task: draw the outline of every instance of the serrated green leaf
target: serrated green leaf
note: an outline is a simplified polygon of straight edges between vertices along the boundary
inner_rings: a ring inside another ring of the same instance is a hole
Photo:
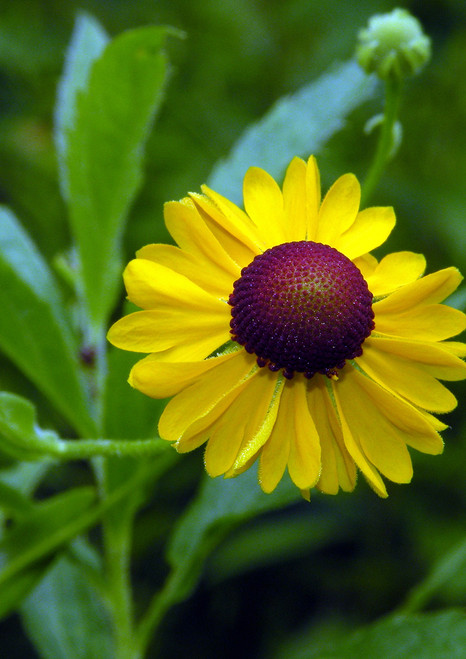
[[[359,630],[352,634],[346,634],[341,638],[334,639],[331,643],[315,644],[303,637],[296,643],[291,643],[273,655],[273,659],[362,659],[404,659],[412,657],[419,657],[423,659],[463,659],[465,655],[466,641],[466,613],[462,611],[450,610],[444,612],[391,617]]]
[[[65,200],[69,198],[68,173],[66,163],[66,156],[68,149],[69,132],[73,127],[75,120],[77,96],[79,92],[85,88],[92,65],[97,58],[101,55],[108,42],[108,38],[104,30],[94,17],[84,13],[78,16],[70,44],[67,51],[64,71],[58,87],[54,119],[54,133],[60,176],[60,183]]]
[[[48,447],[56,447],[60,441],[54,431],[43,431],[36,424],[36,413],[34,405],[29,401],[19,396],[6,392],[0,392],[0,450],[4,451],[11,456],[18,459],[29,460],[43,456]]]
[[[84,572],[65,557],[55,563],[40,583],[22,605],[21,612],[23,623],[31,639],[39,651],[41,656],[47,659],[113,659],[114,653],[109,618],[97,591],[88,581]]]
[[[95,333],[104,325],[115,298],[121,278],[121,239],[128,210],[141,182],[143,147],[160,101],[167,71],[167,62],[162,49],[168,30],[158,27],[143,27],[123,33],[110,42],[101,55],[93,64],[86,87],[78,94],[74,121],[68,132],[68,140],[64,156],[71,227],[78,253],[83,294]]]
[[[0,207],[0,303],[2,310],[0,317],[0,348],[56,406],[66,419],[85,435],[93,436],[93,425],[86,399],[82,380],[79,375],[78,347],[66,317],[59,290],[54,278],[46,263],[29,237],[11,211],[4,207]]]
[[[294,94],[280,99],[260,121],[247,129],[239,139],[228,157],[215,166],[209,178],[209,186],[240,205],[242,200],[242,183],[245,173],[250,166],[262,167],[276,179],[280,179],[289,163],[294,156],[306,157],[312,153],[316,154],[331,137],[344,126],[345,119],[354,109],[374,96],[376,85],[374,77],[366,75],[355,61],[351,60],[341,64],[299,90]]]

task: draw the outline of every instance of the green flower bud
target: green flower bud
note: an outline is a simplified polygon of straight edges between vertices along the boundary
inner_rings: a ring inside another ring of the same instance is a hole
[[[375,72],[381,79],[394,78],[400,79],[416,74],[430,58],[431,50],[430,39],[423,33],[421,23],[407,11],[396,7],[391,13],[375,15],[369,19],[368,26],[359,32],[356,56],[359,64],[368,73]]]

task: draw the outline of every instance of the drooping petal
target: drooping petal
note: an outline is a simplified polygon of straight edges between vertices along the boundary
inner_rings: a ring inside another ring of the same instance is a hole
[[[247,354],[243,349],[232,354],[230,359],[218,363],[216,367],[210,370],[206,376],[201,378],[182,391],[168,403],[159,421],[159,432],[162,438],[172,441],[179,441],[185,432],[194,422],[203,417],[216,407],[228,394],[256,373],[258,368],[253,357]]]
[[[441,452],[443,445],[441,438],[425,417],[412,405],[391,393],[366,376],[353,368],[342,377],[335,388],[338,392],[343,413],[351,427],[352,436],[357,436],[364,453],[373,465],[383,474],[391,480],[402,483],[410,481],[412,476],[412,465],[406,446],[413,437],[423,452],[434,454]]]
[[[384,257],[378,264],[373,272],[364,274],[370,290],[374,296],[383,296],[388,294],[400,287],[419,279],[424,273],[426,265],[425,257],[421,254],[406,251],[392,253]]]
[[[191,423],[174,445],[178,453],[185,453],[193,450],[207,441],[212,435],[218,423],[222,421],[224,414],[227,413],[231,406],[240,395],[246,386],[247,381],[244,381],[223,396],[217,404],[200,417]]]
[[[321,474],[316,486],[322,492],[330,494],[336,494],[340,487],[345,491],[352,491],[355,487],[357,476],[355,463],[349,454],[345,446],[341,429],[334,407],[330,398],[324,378],[320,376],[315,376],[314,381],[310,383],[307,396],[309,409],[317,430],[321,446]]]
[[[244,176],[243,190],[244,204],[246,212],[255,225],[264,245],[269,248],[287,241],[283,197],[280,188],[273,178],[262,169],[257,167],[250,167]]]
[[[379,350],[372,344],[365,345],[363,354],[355,360],[367,374],[380,385],[391,390],[423,409],[439,413],[449,412],[455,408],[457,403],[456,399],[451,392],[426,370],[424,366],[409,359],[401,357]]]
[[[316,241],[328,245],[335,247],[343,234],[351,227],[357,218],[360,201],[360,186],[358,181],[353,174],[345,174],[338,179],[329,190],[322,202],[319,212],[317,233],[316,234]]]
[[[341,378],[336,389],[336,384],[332,382],[333,396],[337,408],[339,419],[346,448],[358,467],[361,471],[369,484],[379,496],[384,498],[388,496],[385,485],[379,473],[372,463],[368,459],[361,445],[360,437],[357,429],[353,430],[352,424],[353,416],[351,412],[347,419],[340,401],[341,385]]]
[[[393,209],[389,207],[372,207],[359,212],[352,226],[335,241],[332,246],[344,254],[352,260],[371,251],[380,245],[387,239],[395,225],[396,221],[395,215]]]
[[[284,474],[288,460],[291,437],[289,431],[288,416],[286,404],[286,397],[282,395],[282,399],[279,408],[276,421],[268,440],[262,449],[260,457],[258,478],[260,486],[265,493],[270,493],[275,489]]]
[[[205,455],[205,463],[208,473],[213,476],[222,474],[233,468],[237,472],[256,455],[268,438],[275,422],[280,402],[280,398],[283,386],[283,379],[277,379],[269,371],[261,370],[247,382],[246,386],[222,418],[221,422],[217,423],[208,443]]]
[[[299,489],[305,489],[314,486],[320,475],[321,469],[321,450],[319,437],[307,404],[305,383],[299,380],[289,384],[286,390],[285,413],[288,419],[290,438],[290,447],[288,461],[288,469],[291,479]]]

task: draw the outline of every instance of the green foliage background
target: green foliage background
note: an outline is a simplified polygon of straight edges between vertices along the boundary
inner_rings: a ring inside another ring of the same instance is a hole
[[[445,455],[437,457],[414,455],[415,474],[412,486],[389,486],[389,500],[379,500],[361,480],[354,493],[333,498],[314,495],[309,505],[283,489],[277,496],[277,510],[259,490],[245,502],[229,483],[205,481],[200,451],[171,462],[155,485],[156,473],[147,477],[146,503],[136,517],[132,567],[137,615],[167,576],[166,541],[171,536],[168,559],[174,570],[189,558],[192,596],[169,611],[148,656],[233,657],[276,659],[352,657],[462,657],[466,646],[466,572],[465,509],[466,422],[463,383],[453,383],[460,407],[448,417]],[[52,127],[57,87],[78,10],[93,14],[111,37],[143,25],[169,25],[183,31],[186,37],[168,36],[166,47],[171,72],[154,128],[147,141],[143,184],[131,208],[119,266],[145,243],[170,240],[162,221],[162,203],[198,190],[251,124],[257,122],[280,97],[296,92],[334,64],[352,57],[356,32],[374,12],[391,10],[396,4],[379,0],[354,3],[306,0],[184,0],[90,1],[26,0],[16,3],[0,1],[0,202],[11,207],[55,273],[67,274],[62,260],[71,240],[67,211],[59,185]],[[429,271],[455,264],[466,274],[466,130],[466,6],[462,0],[403,2],[420,20],[433,41],[433,62],[407,85],[402,106],[403,144],[395,160],[390,164],[372,203],[395,206],[399,224],[382,251],[405,249],[426,253]],[[103,616],[92,590],[83,588],[78,570],[66,564],[71,553],[97,573],[96,556],[77,540],[71,550],[47,553],[27,571],[18,570],[14,587],[27,592],[37,584],[18,613],[0,622],[0,649],[10,659],[29,657],[112,657],[98,620]],[[49,536],[92,510],[92,479],[85,463],[74,462],[44,467],[23,463],[25,491],[0,491],[4,505],[9,494],[13,511],[22,506],[27,519],[30,492],[34,490]],[[154,431],[161,404],[131,390],[124,380],[135,356],[112,351],[106,425],[109,436],[121,439],[147,437]],[[362,126],[381,109],[381,92],[350,114],[343,127],[317,153],[325,188],[342,172],[351,171],[363,179],[374,150],[375,135],[365,136]],[[70,437],[69,415],[52,403],[53,372],[40,375],[51,387],[43,389],[5,356],[1,358],[0,389],[27,397],[37,406],[39,425]],[[201,501],[213,496],[228,499],[228,525],[213,510],[208,517]],[[15,303],[2,281],[2,326],[15,316]],[[118,466],[120,482],[130,479],[142,468],[136,459]],[[64,639],[63,628],[85,633],[93,640],[79,655],[73,633]],[[82,601],[72,620],[54,607],[54,601]],[[14,458],[2,452],[0,485],[7,488]],[[48,605],[50,616],[45,637],[36,610]],[[62,275],[61,292],[72,306],[71,286]],[[465,287],[451,301],[459,308],[466,309]],[[256,492],[254,474],[244,476],[242,487]],[[375,622],[368,635],[349,636],[350,632]],[[185,512],[201,483],[205,483],[196,504]],[[427,613],[410,617],[406,628],[401,617],[420,610]],[[43,579],[45,566],[56,575],[49,582]],[[412,638],[426,639],[421,653]],[[181,533],[175,522],[186,514]],[[94,544],[101,546],[103,539],[95,531]],[[382,619],[396,611],[400,617]],[[101,248],[108,256],[112,245]]]

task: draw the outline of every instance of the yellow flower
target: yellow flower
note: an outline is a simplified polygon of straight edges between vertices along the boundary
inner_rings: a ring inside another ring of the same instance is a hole
[[[313,156],[307,162],[295,157],[288,168],[282,190],[263,169],[250,168],[244,179],[244,211],[210,189],[165,206],[165,224],[179,247],[156,244],[142,248],[126,268],[124,276],[129,300],[142,309],[119,320],[109,331],[109,340],[118,348],[149,354],[132,368],[129,383],[152,398],[172,397],[160,418],[159,433],[183,454],[205,444],[205,467],[210,476],[237,476],[259,458],[259,482],[265,493],[274,490],[287,468],[291,479],[307,498],[313,486],[328,494],[354,490],[358,468],[379,496],[388,496],[381,475],[400,484],[412,479],[412,465],[407,446],[429,454],[441,454],[444,445],[438,432],[448,427],[431,414],[452,411],[457,399],[436,379],[455,380],[466,378],[465,344],[446,340],[466,328],[466,315],[440,303],[460,284],[461,274],[453,267],[424,276],[425,257],[411,252],[392,253],[379,262],[369,252],[384,242],[395,225],[394,209],[378,207],[359,211],[360,187],[354,174],[339,177],[321,203],[319,173]]]

